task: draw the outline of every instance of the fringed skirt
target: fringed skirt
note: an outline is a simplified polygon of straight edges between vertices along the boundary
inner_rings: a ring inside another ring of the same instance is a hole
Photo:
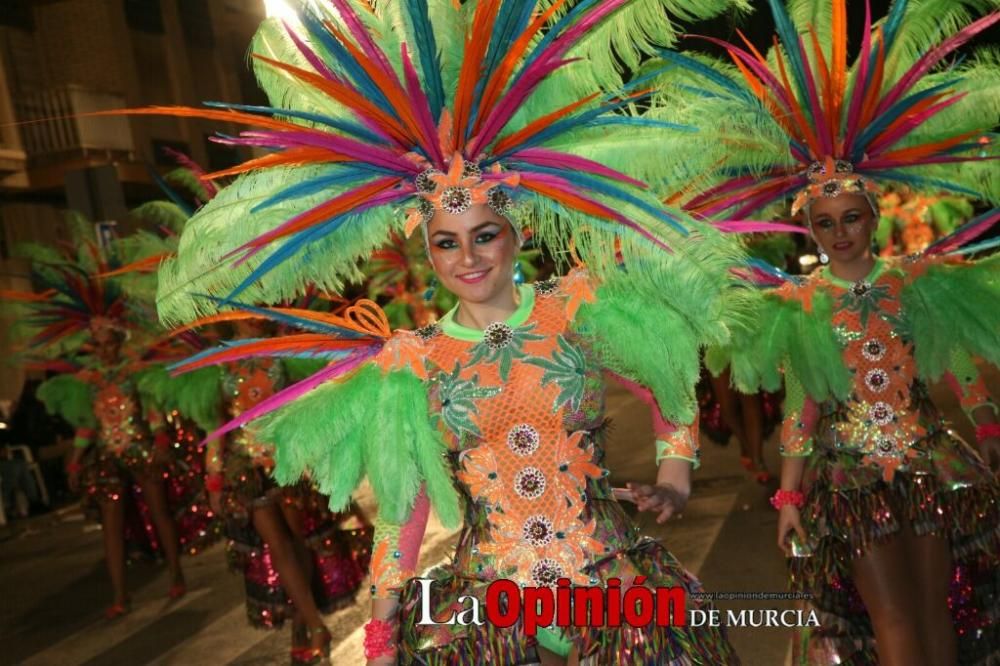
[[[337,515],[329,511],[327,499],[306,482],[287,487],[279,487],[264,469],[256,465],[248,456],[226,455],[225,469],[224,508],[228,541],[227,554],[230,568],[244,577],[247,617],[251,625],[260,628],[279,628],[295,613],[274,566],[269,548],[253,528],[251,514],[254,509],[276,503],[291,505],[301,512],[305,541],[313,560],[312,592],[318,608],[326,614],[351,603],[366,574],[371,555],[373,530],[358,508]]]
[[[913,446],[919,455],[898,471],[890,483],[883,480],[881,469],[861,463],[861,456],[851,450],[818,443],[807,464],[803,484],[807,499],[802,511],[802,524],[811,542],[789,561],[792,590],[812,595],[810,603],[817,612],[821,627],[804,632],[796,644],[796,664],[878,664],[874,635],[865,607],[851,579],[851,561],[865,555],[872,547],[895,536],[907,522],[917,536],[935,535],[949,540],[954,567],[949,601],[958,638],[960,664],[1000,664],[1000,486],[977,453],[942,424]],[[821,420],[817,433],[829,427],[831,417]]]

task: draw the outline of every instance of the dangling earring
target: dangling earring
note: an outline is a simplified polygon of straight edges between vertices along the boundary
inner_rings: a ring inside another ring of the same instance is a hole
[[[524,283],[525,277],[520,261],[516,261],[514,265],[513,280],[515,285],[520,285]]]
[[[434,276],[432,276],[425,291],[423,295],[423,299],[425,302],[429,302],[433,300],[435,293],[437,285],[437,278]]]
[[[819,258],[820,262],[825,265],[829,263],[829,256],[820,247]]]

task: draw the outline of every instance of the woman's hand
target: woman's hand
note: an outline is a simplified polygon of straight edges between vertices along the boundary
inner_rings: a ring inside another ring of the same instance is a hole
[[[655,485],[630,483],[627,484],[627,490],[620,494],[616,489],[616,496],[634,502],[640,511],[649,511],[658,513],[656,521],[660,524],[664,523],[672,516],[681,512],[685,508],[689,494],[689,488],[680,489],[670,483],[659,483]]]
[[[794,531],[803,545],[807,543],[807,536],[805,531],[801,524],[800,510],[792,504],[785,504],[779,511],[778,531],[777,540],[778,547],[784,552],[786,556],[792,556],[791,547],[787,540],[791,532]]]

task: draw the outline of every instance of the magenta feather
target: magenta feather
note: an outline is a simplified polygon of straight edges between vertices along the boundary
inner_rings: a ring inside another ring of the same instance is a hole
[[[749,220],[726,220],[726,221],[715,223],[714,226],[721,231],[729,233],[761,233],[782,232],[804,234],[809,233],[803,226],[776,222],[772,222]]]
[[[317,209],[327,206],[336,201],[341,201],[355,196],[358,190],[380,184],[387,188],[351,209],[348,214],[357,214],[374,207],[386,204],[410,196],[416,189],[411,183],[403,187],[396,187],[399,179],[393,176],[387,176],[380,179],[368,182],[356,188],[347,191],[331,199],[325,201],[283,223],[278,227],[252,240],[224,255],[222,259],[228,259],[242,252],[243,256],[236,261],[234,266],[239,266],[262,250],[271,241],[281,236],[283,232],[314,213]],[[329,220],[318,220],[314,224],[321,224]],[[342,213],[333,217],[340,217],[348,213]]]
[[[318,386],[326,382],[337,378],[355,369],[362,363],[373,356],[382,348],[382,343],[365,349],[355,355],[344,360],[330,365],[309,377],[278,392],[249,409],[206,436],[202,444],[218,438],[260,417],[270,413],[298,398]]]
[[[862,35],[862,40],[858,63],[858,72],[850,95],[851,99],[847,116],[845,137],[841,152],[845,154],[850,154],[854,137],[859,130],[860,117],[862,109],[862,101],[869,82],[869,64],[871,60],[872,45],[871,38],[871,9],[868,0],[865,0],[865,18]]]
[[[723,40],[711,37],[694,35],[693,37],[707,41],[723,48],[740,59],[747,68],[753,73],[776,95],[779,102],[787,112],[791,113],[792,109],[797,106],[797,102],[789,96],[783,84],[773,75],[771,71],[757,60],[751,53]]]
[[[374,145],[330,133],[311,130],[304,128],[300,131],[284,131],[258,130],[241,132],[240,137],[227,142],[239,145],[251,145],[277,147],[298,146],[320,148],[325,148],[363,163],[369,163],[389,169],[395,172],[411,173],[414,177],[421,171],[420,167],[394,152]]]
[[[561,67],[576,61],[576,59],[568,59],[549,63],[539,67],[534,73],[520,77],[489,113],[483,123],[478,135],[471,140],[467,147],[467,156],[474,157],[493,141],[506,124],[521,107],[524,101],[547,76]]]
[[[413,101],[414,116],[419,126],[425,142],[424,148],[427,152],[428,157],[435,167],[441,170],[446,170],[444,157],[442,153],[436,127],[427,97],[421,86],[419,78],[410,58],[405,43],[401,47],[401,57],[407,92]]]
[[[369,57],[390,80],[396,82],[400,90],[402,87],[396,74],[382,50],[373,41],[368,31],[345,0],[332,0],[342,20],[362,51]]]
[[[295,30],[291,27],[287,21],[283,21],[286,32],[289,36],[298,50],[317,73],[329,80],[348,85],[348,84],[332,72],[319,57],[298,35]]]
[[[961,93],[939,102],[919,113],[909,117],[893,130],[878,137],[869,142],[865,151],[870,157],[874,157],[886,151],[914,129],[947,107],[952,105],[964,98],[968,93]]]
[[[986,213],[979,219],[974,219],[952,233],[942,238],[928,247],[925,253],[934,255],[948,253],[974,240],[986,232],[1000,220],[1000,210],[994,210]]]
[[[543,184],[551,188],[580,199],[599,210],[609,219],[613,220],[632,230],[665,250],[670,250],[669,246],[643,227],[596,200],[581,194],[579,190],[568,181],[555,175],[530,172],[530,180]],[[524,177],[522,180],[527,188],[531,186],[527,184],[528,177]]]
[[[542,166],[566,169],[573,169],[606,177],[621,182],[628,183],[642,189],[648,189],[648,185],[627,175],[589,159],[544,148],[535,147],[520,150],[509,155],[508,159]]]
[[[994,12],[970,24],[963,29],[923,55],[893,87],[880,102],[876,109],[876,115],[881,114],[893,104],[925,74],[944,57],[983,31],[1000,21],[1000,10]]]

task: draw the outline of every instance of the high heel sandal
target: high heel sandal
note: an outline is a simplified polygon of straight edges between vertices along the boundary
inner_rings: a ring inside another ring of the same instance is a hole
[[[171,585],[168,591],[168,597],[172,600],[176,600],[181,598],[186,595],[186,583],[180,583]]]
[[[121,603],[115,603],[105,609],[104,613],[105,619],[109,621],[114,620],[130,612],[130,600],[126,600]]]
[[[291,660],[292,666],[315,666],[329,662],[331,652],[332,636],[325,626],[314,629],[307,627],[305,629],[306,640],[311,642],[314,635],[321,632],[324,636],[322,645],[318,647],[311,646],[298,648],[293,648],[291,652]]]

